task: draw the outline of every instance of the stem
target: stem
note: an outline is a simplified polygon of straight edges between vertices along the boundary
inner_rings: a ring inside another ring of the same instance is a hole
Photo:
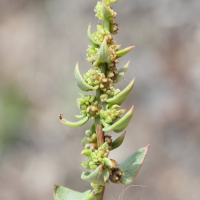
[[[110,32],[110,23],[108,18],[104,18],[103,25],[104,29],[105,29]]]
[[[103,145],[105,141],[104,136],[104,132],[102,130],[103,127],[100,120],[100,116],[99,116],[95,118],[95,122],[97,138],[97,142],[98,148]],[[102,93],[101,89],[97,89],[96,94],[96,100],[97,98],[99,108],[102,109],[104,106],[100,99],[100,96]],[[103,200],[104,192],[105,191],[105,187],[103,187],[103,191],[95,196],[95,200]],[[103,64],[99,66],[101,70],[101,72],[105,74],[106,70],[106,64]]]
[[[104,193],[105,189],[105,187],[104,187],[102,192],[98,194],[95,196],[95,200],[103,200]]]

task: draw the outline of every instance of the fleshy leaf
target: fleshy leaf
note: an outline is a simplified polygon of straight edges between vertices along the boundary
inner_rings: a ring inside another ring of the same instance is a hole
[[[83,193],[79,192],[66,188],[62,186],[54,185],[54,199],[57,200],[90,200],[94,198],[95,196],[91,191],[91,190],[86,191]]]
[[[109,170],[107,168],[103,168],[104,179],[106,182],[109,178]]]
[[[105,165],[111,168],[116,168],[115,164],[108,158],[103,158],[104,164]]]
[[[81,115],[75,115],[76,118],[80,119],[85,117],[86,115],[87,114],[83,114]]]
[[[98,57],[96,61],[95,61],[93,65],[96,66],[100,65],[102,63],[109,63],[109,50],[107,44],[107,36],[105,36],[104,40],[101,45],[99,51]]]
[[[124,133],[112,142],[110,146],[111,146],[111,150],[113,150],[119,147],[122,143],[125,137],[126,131]]]
[[[81,144],[83,147],[87,141],[87,137],[86,136],[82,139]]]
[[[87,122],[89,118],[88,116],[85,117],[81,120],[77,122],[71,122],[61,117],[64,115],[60,114],[59,117],[60,121],[65,125],[69,126],[70,127],[77,127],[81,126]]]
[[[83,78],[81,74],[79,68],[79,66],[78,61],[75,68],[75,73],[74,71],[75,77],[77,84],[81,90],[85,91],[94,90],[98,89],[98,86],[94,87],[93,87],[86,83],[86,82]]]
[[[110,7],[105,4],[104,0],[102,0],[102,12],[104,16],[104,18],[108,18],[108,20],[111,16],[112,18],[112,12]]]
[[[116,57],[119,58],[123,56],[128,53],[131,49],[135,47],[136,46],[131,46],[126,48],[116,52]]]
[[[91,172],[83,172],[81,176],[81,180],[82,179],[89,182],[96,184],[98,184],[104,186],[106,185],[106,180],[104,178],[104,174],[102,165],[100,165],[100,166],[95,169],[95,170],[90,173]]]
[[[92,151],[87,149],[85,149],[80,153],[88,157],[91,157]]]
[[[86,169],[90,169],[89,162],[82,162],[81,160],[81,166]]]
[[[91,135],[92,134],[96,132],[95,126],[95,123],[92,123],[91,127],[90,128]]]
[[[96,42],[92,36],[91,31],[91,24],[89,24],[87,33],[89,41],[94,45],[99,46],[98,42]]]
[[[133,114],[134,106],[132,106],[132,107],[123,117],[113,124],[114,125],[108,126],[103,128],[103,131],[108,131],[112,130],[117,133],[118,133],[124,130],[128,125],[131,119]]]
[[[117,95],[112,98],[108,99],[107,102],[107,103],[112,104],[116,104],[121,105],[127,98],[133,87],[135,82],[135,77],[126,88]]]
[[[137,175],[142,165],[148,151],[150,145],[147,146],[143,148],[141,148],[131,155],[123,162],[120,164],[119,164],[118,168],[121,169],[124,174],[125,174],[122,178],[121,184],[127,185],[128,184],[132,182]]]
[[[121,81],[125,74],[127,70],[130,63],[130,61],[128,61],[127,64],[120,69],[118,71],[119,76],[114,80],[114,83],[117,83]]]

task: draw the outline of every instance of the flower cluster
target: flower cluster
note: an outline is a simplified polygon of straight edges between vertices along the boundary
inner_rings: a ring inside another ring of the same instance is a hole
[[[88,96],[89,95],[85,95],[81,94],[82,97],[77,99],[77,104],[81,111],[81,114],[84,114],[88,116],[89,117],[93,118],[99,115],[100,110],[97,105],[98,105],[98,101],[96,100],[94,95],[92,94]]]
[[[101,123],[106,127],[113,124],[114,123],[119,119],[120,119],[120,115],[125,113],[127,111],[124,109],[119,109],[121,110],[116,109],[120,106],[116,105],[110,106],[108,105],[106,109],[107,110],[100,110],[100,115]]]
[[[100,96],[102,102],[104,102],[109,98],[111,98],[117,95],[120,91],[119,89],[115,89],[112,85],[113,80],[111,79],[113,78],[109,78],[109,76],[113,77],[114,75],[115,74],[111,71],[108,72],[107,76],[103,73],[101,71],[98,67],[94,68],[93,70],[93,68],[88,71],[84,76],[85,81],[91,86],[95,87],[98,86],[101,90],[105,92],[101,97]]]

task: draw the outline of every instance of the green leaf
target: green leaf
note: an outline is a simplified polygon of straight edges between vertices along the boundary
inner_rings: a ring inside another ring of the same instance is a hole
[[[136,46],[131,46],[126,48],[116,52],[116,57],[119,58],[123,56],[128,53],[131,49],[135,47]]]
[[[76,118],[80,119],[85,117],[86,115],[87,114],[83,114],[81,115],[75,115]]]
[[[91,134],[95,133],[96,131],[95,127],[95,123],[92,123],[90,130]]]
[[[61,117],[64,115],[60,114],[59,118],[61,122],[62,123],[67,126],[72,127],[77,127],[81,126],[87,122],[89,118],[88,116],[87,116],[81,120],[77,122],[71,122]]]
[[[105,165],[111,168],[116,168],[115,164],[108,158],[103,158],[104,165]]]
[[[125,161],[120,164],[119,164],[118,168],[125,174],[122,178],[121,184],[127,185],[128,184],[132,182],[137,175],[141,167],[146,156],[150,145],[147,146],[143,148],[141,148],[137,151],[128,157]]]
[[[102,63],[109,63],[109,50],[107,44],[107,36],[105,36],[104,40],[101,45],[99,51],[98,57],[96,61],[95,61],[93,65],[96,66],[98,66]]]
[[[94,87],[93,87],[86,83],[86,82],[83,78],[81,74],[79,68],[79,66],[78,61],[75,67],[75,73],[74,71],[75,77],[77,84],[81,90],[85,91],[94,90],[98,89],[98,86]]]
[[[62,186],[54,185],[54,196],[55,200],[90,200],[94,198],[95,196],[96,195],[92,194],[91,190],[86,191],[83,193],[79,192],[66,188]]]
[[[105,175],[107,174],[106,171],[104,175],[104,170],[102,165],[101,165],[99,166],[95,169],[95,170],[90,173],[91,172],[83,172],[81,176],[81,180],[82,179],[91,183],[98,184],[103,186],[107,185],[106,181],[107,180],[103,178],[106,177],[104,178],[108,177]]]
[[[108,18],[109,20],[110,17],[113,18],[112,15],[112,11],[110,7],[105,4],[104,0],[102,0],[102,12],[104,16],[104,18]]]
[[[97,46],[99,46],[99,43],[95,41],[93,37],[92,38],[91,29],[91,24],[89,24],[87,33],[89,41],[94,45]]]
[[[84,146],[87,141],[87,137],[85,136],[81,141],[81,145]]]
[[[117,133],[118,133],[124,130],[128,125],[131,119],[133,114],[134,106],[132,106],[132,108],[120,119],[112,125],[110,126],[105,127],[101,130],[105,131],[109,131],[112,130]]]
[[[89,162],[88,161],[86,162],[82,162],[81,160],[81,166],[86,169],[90,169]]]
[[[112,142],[110,146],[111,146],[111,150],[113,150],[119,147],[122,143],[125,137],[126,131],[124,133]]]
[[[130,61],[128,61],[127,64],[120,69],[118,71],[119,76],[114,80],[114,83],[117,83],[121,81],[125,74],[127,70],[130,63]]]
[[[112,104],[116,104],[121,105],[127,98],[133,87],[135,82],[135,77],[126,88],[117,95],[112,98],[108,99],[107,102],[107,103]]]
[[[80,153],[88,157],[91,157],[92,151],[87,149],[85,149]]]
[[[109,171],[107,168],[103,168],[104,181],[105,180],[106,182],[109,178],[109,174],[110,176]]]

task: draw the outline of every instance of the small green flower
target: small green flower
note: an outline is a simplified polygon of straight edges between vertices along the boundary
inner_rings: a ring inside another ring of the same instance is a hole
[[[98,103],[98,102],[95,98],[93,94],[89,95],[90,96],[86,95],[82,95],[81,93],[82,97],[77,99],[77,104],[81,111],[81,114],[85,114],[89,117],[94,118],[99,115],[100,110],[97,105]]]
[[[116,109],[120,106],[116,105],[114,105],[110,107],[108,105],[106,109],[107,110],[100,110],[100,118],[102,123],[105,127],[111,125],[116,122],[116,120],[120,118],[120,115],[125,113],[126,110],[124,109],[119,109],[121,110]]]

